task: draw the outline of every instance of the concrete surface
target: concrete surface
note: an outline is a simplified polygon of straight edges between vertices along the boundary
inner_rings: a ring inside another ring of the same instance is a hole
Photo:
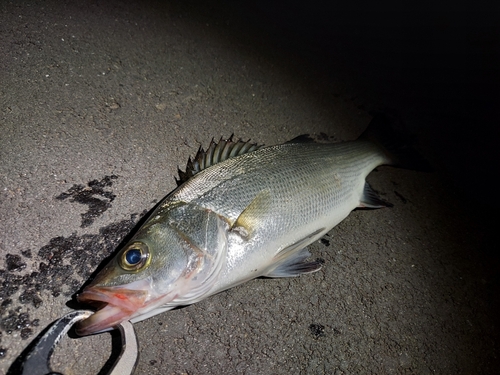
[[[235,2],[112,1],[27,1],[3,2],[0,6],[0,176],[1,180],[0,223],[0,373],[15,373],[14,359],[50,322],[75,307],[74,294],[155,203],[175,187],[176,169],[213,137],[234,135],[267,144],[279,143],[303,133],[325,134],[337,141],[355,139],[369,122],[371,110],[383,110],[399,116],[435,169],[434,174],[382,167],[368,177],[370,184],[394,205],[393,209],[355,212],[312,248],[313,256],[326,261],[321,272],[293,279],[258,279],[188,307],[169,312],[136,324],[141,353],[136,374],[460,374],[495,374],[498,370],[499,263],[495,221],[488,215],[500,206],[494,198],[498,185],[490,182],[491,171],[498,171],[494,134],[490,132],[498,73],[498,41],[494,12],[458,14],[435,8],[430,12],[392,8],[392,13],[368,8],[358,11],[341,5],[322,8],[322,3]],[[62,341],[53,358],[53,368],[66,374],[97,374],[109,359],[116,337],[108,334]]]

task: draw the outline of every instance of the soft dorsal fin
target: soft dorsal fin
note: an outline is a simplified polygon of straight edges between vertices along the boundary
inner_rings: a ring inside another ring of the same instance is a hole
[[[286,144],[307,143],[315,143],[315,140],[308,134],[302,134],[286,142]]]
[[[186,171],[181,171],[178,167],[179,179],[176,179],[178,187],[199,172],[211,166],[237,156],[252,152],[263,147],[264,146],[248,141],[244,141],[240,139],[236,141],[233,140],[233,134],[230,138],[225,140],[221,138],[218,142],[215,142],[213,138],[206,152],[201,146],[199,149],[194,159],[189,158],[186,166]]]

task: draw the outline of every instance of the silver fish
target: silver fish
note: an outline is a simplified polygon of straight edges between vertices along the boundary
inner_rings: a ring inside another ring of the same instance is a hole
[[[194,161],[189,160],[187,172],[181,172],[180,186],[165,197],[130,241],[77,297],[79,302],[93,304],[99,308],[95,314],[80,323],[77,332],[82,335],[108,330],[125,320],[136,322],[179,306],[192,304],[222,291],[258,277],[291,277],[319,270],[320,262],[306,260],[310,255],[305,246],[319,239],[357,207],[379,208],[389,205],[380,200],[365,181],[366,176],[378,165],[397,163],[383,147],[365,135],[355,141],[336,143],[315,143],[299,137],[287,143],[268,147],[233,140],[213,142],[207,151],[200,151]]]

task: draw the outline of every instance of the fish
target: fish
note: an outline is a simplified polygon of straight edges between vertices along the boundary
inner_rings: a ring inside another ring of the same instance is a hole
[[[94,306],[97,310],[93,315],[79,323],[76,331],[80,336],[111,330],[126,319],[134,323],[180,306],[190,305],[215,294],[259,277],[279,278],[296,276],[318,271],[322,265],[321,260],[307,260],[310,256],[307,246],[318,240],[343,220],[356,208],[379,208],[392,206],[379,197],[365,180],[370,171],[381,165],[409,166],[419,170],[420,157],[410,148],[405,146],[398,147],[397,137],[390,136],[385,116],[375,116],[366,130],[357,140],[335,143],[316,142],[306,136],[300,136],[285,143],[267,147],[231,138],[211,143],[206,151],[200,148],[194,159],[189,158],[185,172],[179,170],[178,187],[161,200],[130,240],[77,296],[78,303]]]

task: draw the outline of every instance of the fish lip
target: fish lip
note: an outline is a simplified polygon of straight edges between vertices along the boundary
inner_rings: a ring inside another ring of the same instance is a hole
[[[139,309],[145,305],[148,295],[148,291],[116,287],[102,287],[92,286],[85,289],[82,293],[77,296],[77,300],[82,303],[88,304],[97,308],[96,312],[88,318],[77,323],[76,329],[76,333],[81,336],[108,331],[114,328],[120,323],[133,317]]]

